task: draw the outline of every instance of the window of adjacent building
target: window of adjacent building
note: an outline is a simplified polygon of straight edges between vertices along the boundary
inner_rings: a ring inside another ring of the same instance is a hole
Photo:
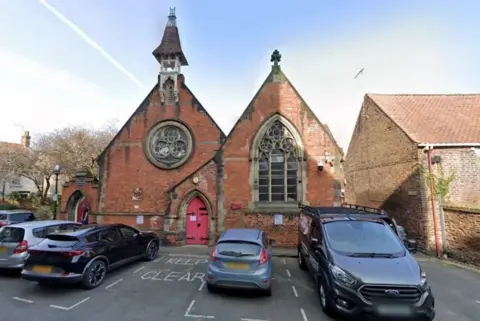
[[[16,178],[11,178],[10,181],[10,186],[14,187],[18,187],[21,186],[20,178],[18,177],[14,177]]]
[[[281,202],[298,201],[297,185],[298,181],[298,149],[295,141],[292,135],[286,127],[277,119],[267,129],[258,147],[259,156],[258,161],[258,186],[259,190],[258,199],[261,202]]]

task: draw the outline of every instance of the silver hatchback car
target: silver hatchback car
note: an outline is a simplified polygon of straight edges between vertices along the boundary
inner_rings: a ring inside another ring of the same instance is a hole
[[[271,286],[272,276],[272,245],[275,241],[268,238],[265,232],[257,229],[252,229],[245,228],[241,229],[230,229],[223,233],[212,252],[208,263],[207,272],[207,290],[214,293],[219,288],[242,288],[259,289],[269,296],[272,294]]]
[[[26,258],[29,247],[33,246],[44,240],[46,235],[51,233],[75,230],[82,226],[81,224],[69,221],[51,220],[46,220],[42,221],[35,221],[20,223],[4,226],[0,228],[0,269],[23,269],[25,257]]]

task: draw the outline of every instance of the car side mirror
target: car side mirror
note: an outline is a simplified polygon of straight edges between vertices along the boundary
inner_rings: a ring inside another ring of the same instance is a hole
[[[412,254],[417,252],[417,243],[416,241],[412,239],[407,239],[409,240],[405,240],[404,243],[409,252],[412,253]]]
[[[268,243],[270,244],[268,245],[273,245],[277,242],[273,239],[269,239]]]

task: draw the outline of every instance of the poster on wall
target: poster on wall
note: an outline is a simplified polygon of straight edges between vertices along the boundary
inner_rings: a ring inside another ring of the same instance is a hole
[[[283,215],[279,214],[275,214],[274,217],[274,224],[277,225],[283,225]]]
[[[305,235],[307,235],[309,232],[311,221],[311,217],[308,216],[303,214],[300,214],[299,223],[301,232]]]
[[[142,225],[144,222],[144,216],[142,215],[140,215],[136,217],[136,224],[138,225]]]

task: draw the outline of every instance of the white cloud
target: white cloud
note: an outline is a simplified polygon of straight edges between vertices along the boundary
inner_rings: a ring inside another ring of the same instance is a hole
[[[50,66],[41,64],[25,57],[8,52],[0,51],[0,86],[1,90],[0,101],[0,141],[7,141],[18,142],[21,134],[21,126],[25,130],[29,130],[33,133],[44,132],[60,127],[71,125],[90,125],[97,127],[114,118],[124,121],[130,116],[138,102],[127,100],[116,100],[114,95],[109,95],[99,87],[85,79],[77,77],[64,70],[60,70]]]

